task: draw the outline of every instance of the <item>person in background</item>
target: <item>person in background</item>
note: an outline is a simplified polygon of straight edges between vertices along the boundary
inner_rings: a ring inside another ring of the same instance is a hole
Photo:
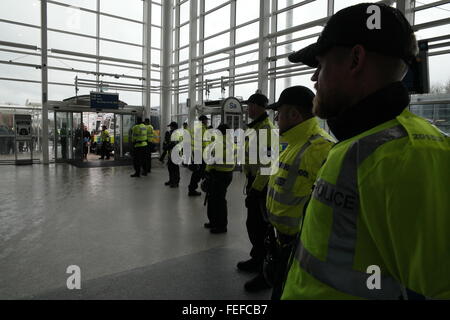
[[[86,160],[87,160],[87,156],[89,149],[89,143],[91,139],[91,136],[87,128],[87,126],[84,126],[83,137],[83,159]]]
[[[216,234],[227,232],[228,216],[226,196],[227,190],[232,181],[235,164],[234,156],[231,163],[227,163],[226,158],[227,148],[231,148],[234,155],[234,143],[231,139],[227,139],[226,132],[229,127],[225,124],[220,124],[217,129],[220,131],[223,137],[223,158],[222,163],[215,163],[206,165],[206,179],[208,179],[207,210],[207,214],[209,222],[204,224],[204,228],[209,228],[211,233]]]
[[[398,9],[379,3],[365,3],[345,8],[330,17],[317,42],[288,56],[291,62],[304,64],[317,69],[311,78],[317,90],[313,110],[315,115],[326,120],[331,131],[339,142],[330,151],[327,160],[320,170],[305,215],[297,247],[282,294],[282,299],[379,299],[450,299],[450,203],[448,195],[450,188],[450,138],[425,119],[409,111],[410,96],[402,81],[408,70],[408,65],[415,64],[418,50],[413,28]],[[378,20],[379,28],[373,27],[374,20]]]
[[[197,191],[198,186],[199,182],[203,179],[205,171],[206,165],[202,157],[202,164],[195,164],[193,167],[194,169],[191,176],[190,183],[188,187],[188,196],[200,196],[201,192]],[[202,139],[201,146],[202,154],[204,149],[209,143],[203,140],[203,136],[206,130],[207,130],[208,120],[207,116],[201,115],[198,119],[201,123],[201,128],[197,129],[201,130]],[[195,132],[195,128],[191,135],[191,142],[193,146],[193,152],[195,147],[199,147],[194,142]]]
[[[109,147],[110,141],[110,135],[107,129],[106,125],[102,125],[101,139],[101,147],[100,151],[101,157],[98,159],[103,160],[105,159],[106,156],[106,161],[110,159]]]
[[[132,133],[133,155],[133,164],[135,172],[131,177],[140,177],[141,168],[143,168],[142,176],[147,176],[147,165],[145,160],[147,143],[147,129],[143,122],[141,117],[137,117],[136,123],[132,128]]]
[[[269,179],[269,175],[261,175],[261,169],[262,165],[259,161],[253,164],[249,164],[249,156],[250,146],[259,146],[259,134],[261,130],[266,130],[268,139],[267,144],[268,147],[267,154],[270,154],[271,138],[271,130],[275,128],[266,111],[268,104],[268,100],[266,96],[260,93],[255,93],[247,99],[249,117],[254,120],[248,126],[247,132],[254,130],[254,134],[248,135],[245,141],[245,146],[246,162],[243,167],[247,180],[245,205],[247,209],[247,215],[246,224],[248,236],[252,246],[250,253],[250,259],[238,262],[237,267],[240,270],[257,274],[254,278],[246,282],[244,286],[245,290],[249,292],[256,292],[270,287],[267,283],[262,273],[263,264],[266,253],[265,239],[272,230],[269,223],[264,219],[265,213],[265,206],[267,191],[267,184]]]
[[[178,129],[178,125],[176,122],[172,122],[169,124],[170,130],[168,133],[166,131],[166,136],[168,136],[166,143],[165,151],[168,155],[168,161],[167,163],[169,175],[169,180],[164,185],[169,186],[172,188],[178,188],[180,179],[180,174],[179,165],[175,164],[172,160],[171,154],[172,150],[178,142],[176,141],[171,141],[172,134]],[[179,138],[174,140],[181,141],[182,135]]]
[[[333,138],[320,128],[319,123],[312,113],[314,94],[311,90],[303,86],[294,86],[284,90],[280,95],[278,102],[268,107],[278,112],[276,118],[282,143],[287,143],[287,147],[280,155],[278,161],[279,170],[269,178],[266,204],[268,220],[275,230],[275,237],[270,239],[272,251],[272,275],[270,281],[273,287],[272,299],[276,300],[280,299],[290,257],[299,233],[304,210],[310,197],[313,185],[316,180],[317,174],[334,143]]]
[[[146,154],[147,172],[150,173],[151,171],[152,166],[151,159],[152,152],[154,151],[154,142],[153,144],[154,138],[154,129],[152,125],[150,123],[150,119],[146,118],[144,123],[147,129],[147,141]]]

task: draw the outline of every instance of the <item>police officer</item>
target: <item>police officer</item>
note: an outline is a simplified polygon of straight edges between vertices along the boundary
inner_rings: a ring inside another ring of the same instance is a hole
[[[106,155],[106,159],[109,160],[110,158],[109,149],[108,151],[110,140],[110,136],[108,131],[106,125],[102,125],[101,140],[101,146],[100,153],[101,151],[101,156],[99,159],[103,160],[105,157]]]
[[[275,128],[273,124],[270,120],[266,111],[268,100],[266,96],[259,93],[254,93],[246,102],[248,105],[248,115],[253,121],[247,125],[249,130],[254,130],[255,134],[249,136],[245,143],[246,163],[243,168],[247,178],[245,204],[247,208],[247,214],[246,225],[248,234],[252,247],[249,260],[238,262],[237,267],[238,269],[249,272],[256,272],[257,276],[245,284],[245,289],[251,292],[269,288],[262,273],[262,267],[266,251],[264,243],[267,234],[270,230],[270,224],[264,218],[264,212],[267,190],[267,183],[270,176],[260,174],[261,164],[258,162],[254,164],[249,164],[249,149],[250,145],[259,146],[259,130],[267,130],[268,141],[266,145],[270,146],[271,130]]]
[[[288,262],[300,228],[300,223],[305,206],[309,199],[318,170],[325,161],[328,153],[333,145],[333,138],[320,128],[317,120],[312,113],[314,93],[306,87],[300,86],[295,86],[286,89],[282,92],[277,103],[269,107],[278,112],[276,117],[281,138],[286,147],[279,157],[278,162],[279,170],[269,177],[266,207],[268,219],[274,228],[276,236],[272,244],[273,273],[271,281],[273,285],[272,299],[280,299]]]
[[[198,185],[199,183],[204,177],[206,165],[202,157],[202,164],[197,164],[193,166],[194,169],[191,176],[190,183],[188,187],[188,196],[200,196],[201,192],[197,191]],[[201,123],[201,127],[202,143],[201,147],[203,152],[204,147],[205,148],[208,143],[205,141],[203,141],[203,136],[207,128],[208,123],[208,119],[205,115],[201,115],[198,119]],[[193,150],[197,147],[194,143],[195,131],[198,128],[194,128],[191,134],[191,141],[193,145]]]
[[[401,12],[394,8],[379,3],[356,5],[343,9],[330,18],[317,42],[289,56],[291,62],[301,62],[317,69],[312,78],[318,91],[314,101],[314,113],[327,121],[332,132],[339,142],[330,152],[326,162],[319,172],[310,203],[307,208],[296,253],[289,271],[282,299],[399,299],[450,298],[450,252],[447,247],[450,242],[450,203],[447,198],[450,187],[450,139],[428,121],[408,111],[409,93],[401,82],[407,71],[408,64],[414,63],[417,47],[413,30]]]
[[[178,188],[180,179],[180,174],[179,165],[174,163],[172,160],[172,150],[178,142],[176,142],[181,140],[182,136],[174,137],[174,141],[172,141],[172,136],[174,133],[174,131],[178,129],[178,124],[175,122],[171,122],[169,125],[170,129],[169,133],[166,132],[167,141],[165,141],[165,148],[164,152],[168,155],[168,161],[167,163],[169,175],[169,180],[164,184],[173,188]]]
[[[141,117],[137,117],[136,125],[132,126],[132,133],[133,155],[133,162],[135,173],[130,176],[133,177],[140,177],[141,167],[143,167],[143,171],[142,175],[146,176],[147,174],[146,154],[147,140],[147,128],[143,122]]]
[[[154,129],[152,125],[150,123],[150,119],[146,118],[144,123],[147,129],[147,141],[146,154],[146,158],[145,162],[147,163],[147,173],[151,172],[152,165],[151,161],[151,157],[152,153],[154,150]]]
[[[226,196],[227,190],[232,181],[235,164],[234,153],[234,142],[226,134],[226,130],[230,128],[225,124],[220,124],[217,129],[221,132],[222,136],[223,150],[223,159],[221,164],[217,161],[206,166],[206,173],[208,181],[207,210],[207,214],[209,222],[204,224],[204,228],[209,228],[211,233],[216,234],[227,232],[227,226],[228,222],[227,217],[227,205]],[[227,147],[232,152],[233,156],[230,162],[227,162],[226,156],[227,154]]]

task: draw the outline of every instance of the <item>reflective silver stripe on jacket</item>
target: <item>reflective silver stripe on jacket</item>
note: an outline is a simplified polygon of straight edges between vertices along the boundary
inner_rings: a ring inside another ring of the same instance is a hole
[[[301,217],[297,217],[281,216],[275,215],[268,210],[267,209],[268,218],[271,223],[276,224],[287,226],[291,228],[298,228],[300,225],[301,221]]]
[[[355,296],[370,299],[399,299],[402,295],[401,286],[396,280],[388,276],[381,276],[381,289],[368,290],[367,281],[370,274],[354,270],[346,266],[342,266],[320,260],[310,253],[303,245],[301,240],[297,248],[296,257],[302,269],[320,281],[337,290]]]
[[[280,203],[285,205],[292,206],[300,205],[307,197],[299,197],[293,194],[293,190],[297,177],[299,176],[298,169],[300,165],[302,157],[307,148],[311,145],[311,141],[321,137],[320,135],[314,135],[309,138],[307,142],[303,145],[297,154],[292,164],[290,165],[280,162],[279,166],[280,168],[285,167],[288,172],[287,178],[277,177],[274,183],[283,188],[283,192],[277,192],[274,187],[268,186],[268,196],[274,200]]]
[[[357,222],[360,206],[357,179],[357,172],[359,165],[379,147],[388,142],[407,136],[405,129],[399,125],[362,138],[352,143],[345,155],[337,181],[335,185],[320,179],[316,183],[312,197],[317,200],[333,208],[333,221],[328,246],[326,263],[316,259],[303,248],[303,252],[298,251],[296,255],[300,260],[300,265],[309,273],[322,282],[343,292],[356,296],[373,298],[397,298],[401,295],[396,291],[401,286],[397,283],[395,291],[392,278],[385,278],[381,285],[383,290],[367,290],[366,281],[369,275],[352,270],[356,250],[357,232]]]
[[[287,164],[282,162],[279,162],[279,168],[283,169],[287,171],[289,171],[290,167],[291,166]]]

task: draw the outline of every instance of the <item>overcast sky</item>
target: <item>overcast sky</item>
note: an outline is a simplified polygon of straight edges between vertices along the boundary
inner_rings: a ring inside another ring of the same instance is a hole
[[[95,15],[74,9],[48,4],[48,28],[60,29],[94,36],[96,32],[95,27]],[[36,0],[0,0],[0,19],[13,20],[29,24],[40,25],[40,2]],[[108,17],[101,17],[100,37],[110,38],[122,41],[142,43],[142,25],[113,19]],[[10,102],[22,105],[28,99],[36,102],[40,101],[40,84],[0,80],[0,103]],[[95,54],[95,40],[57,33],[49,31],[48,40],[48,47],[80,52]],[[40,30],[0,22],[0,40],[40,46]],[[112,14],[124,16],[131,19],[142,20],[142,0],[101,0],[101,10]],[[142,59],[142,49],[138,47],[120,45],[102,41],[100,48],[100,55],[109,56],[138,61]],[[318,0],[294,10],[294,25],[316,20],[326,15],[326,0]],[[444,83],[450,79],[450,54],[430,57],[430,73],[431,83]],[[205,35],[208,36],[229,28],[229,5],[206,17]],[[32,68],[0,64],[0,78],[19,78],[40,81],[40,71]],[[257,18],[259,13],[259,0],[237,0],[237,24]],[[450,4],[418,12],[416,16],[416,24],[450,17]],[[75,95],[74,87],[54,85],[49,85],[49,100],[60,100]],[[59,67],[95,70],[95,64],[90,64],[51,58],[48,65]],[[0,52],[0,60],[12,60],[23,63],[40,64],[40,58],[16,53]],[[417,38],[421,39],[450,34],[450,25],[446,25],[417,32]],[[229,33],[205,42],[205,52],[211,52],[229,45]],[[237,30],[237,43],[258,37],[258,23]],[[76,73],[49,70],[49,81],[69,83],[73,84]],[[101,71],[113,73],[141,76],[140,70],[104,66]],[[141,93],[120,91],[120,98],[126,102],[135,105],[141,103]],[[246,97],[257,89],[255,83],[236,86],[236,95]],[[95,9],[96,0],[59,0],[72,5]],[[279,54],[295,50],[316,40],[310,39],[293,45],[280,47]],[[291,83],[305,85],[311,88],[313,84],[309,75],[292,78]],[[336,10],[363,1],[335,0]],[[158,28],[154,28],[152,35],[152,46],[160,48],[160,36]],[[257,59],[257,52],[237,58],[236,63],[243,63]],[[181,9],[181,22],[188,20],[189,3],[184,3]],[[181,46],[188,43],[188,25],[181,29]],[[278,29],[286,28],[286,13],[278,15]],[[206,10],[224,2],[224,0],[206,0]],[[277,83],[277,95],[289,84],[281,78]],[[257,65],[237,69],[237,74],[257,70]],[[205,66],[206,71],[223,67],[227,62]],[[160,25],[161,21],[159,13],[155,11],[152,18],[154,23]],[[297,33],[294,38],[302,34],[319,32],[322,28],[317,28]],[[155,50],[152,54],[153,63],[159,63],[159,52]],[[211,90],[211,98],[220,98],[220,89]],[[104,80],[135,83],[139,81],[109,78]],[[180,51],[180,60],[187,59],[188,49]],[[152,105],[159,105],[159,95],[152,95]],[[222,72],[204,77],[211,79],[228,73]],[[279,8],[285,7],[289,0],[279,0]],[[78,74],[81,79],[96,79],[92,76]],[[433,2],[432,0],[416,1],[417,5]],[[84,88],[78,94],[86,94],[92,89]],[[279,65],[288,64],[287,59],[279,60]],[[250,50],[256,46],[241,48],[241,52]],[[180,100],[184,101],[187,95],[181,95]],[[279,42],[287,37],[280,37]],[[186,71],[179,76],[186,76]],[[15,48],[1,47],[9,50]],[[445,50],[449,47],[436,49]]]

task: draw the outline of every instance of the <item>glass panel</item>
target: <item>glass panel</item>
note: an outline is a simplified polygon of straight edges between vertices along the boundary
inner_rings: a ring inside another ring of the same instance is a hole
[[[71,159],[75,160],[82,161],[83,157],[83,126],[81,121],[82,117],[81,118],[81,113],[77,113],[73,112],[75,113],[71,113],[72,117],[72,138]]]
[[[142,48],[137,46],[127,45],[121,44],[105,41],[100,41],[100,55],[104,56],[117,58],[130,60],[137,61],[142,61]]]
[[[122,41],[138,44],[142,45],[143,37],[143,28],[142,24],[121,20],[114,18],[106,16],[100,16],[100,37],[105,38]]]
[[[34,28],[16,25],[5,23],[0,23],[0,30],[1,40],[4,41],[27,44],[31,45],[40,46],[40,28]]]
[[[16,0],[0,0],[0,18],[8,20],[16,21],[36,25],[40,25],[40,0],[20,0],[20,10],[11,10],[11,8],[16,8],[18,1]]]
[[[96,10],[96,1],[90,0],[57,0],[57,2],[59,2],[69,4],[75,7],[80,7],[89,9],[94,10]]]
[[[369,0],[365,1],[355,0],[335,0],[334,5],[334,12],[336,12],[342,9],[350,6],[355,5],[362,2],[372,3],[375,2],[379,2],[376,0]],[[321,2],[320,0],[319,2]]]
[[[225,2],[229,1],[227,0],[206,0],[205,3],[205,11],[209,11],[209,10],[214,8]]]
[[[239,25],[248,21],[255,20],[253,19],[259,18],[259,9],[260,11],[259,4],[260,0],[237,0],[236,5],[236,24]]]
[[[205,15],[205,38],[211,35],[230,28],[230,6],[228,5],[224,7],[209,14]],[[221,48],[220,46],[216,48]],[[222,46],[223,48],[223,43]]]
[[[75,7],[65,7],[49,3],[47,8],[48,16],[48,28],[50,28],[89,35],[94,36],[96,35],[96,15],[92,13],[83,11]]]
[[[69,142],[69,135],[72,127],[69,121],[69,116],[67,112],[56,112],[55,126],[56,142],[56,146],[55,150],[56,160],[68,160],[69,148],[70,143]]]
[[[122,156],[121,148],[122,144],[122,139],[121,135],[122,129],[122,116],[120,115],[115,114],[114,117],[114,159],[117,160],[121,158]],[[113,132],[110,133],[113,134]]]
[[[65,50],[83,53],[92,54],[96,54],[96,43],[95,39],[72,35],[48,31],[48,46],[49,48]]]
[[[162,13],[161,6],[152,4],[151,13],[152,17],[151,18],[151,23],[155,25],[161,25],[161,18]]]
[[[0,111],[0,161],[11,161],[15,159],[14,148],[15,139],[14,128],[14,124],[13,126],[14,121],[12,113],[7,113],[4,111]]]
[[[122,118],[122,135],[123,139],[122,148],[124,157],[129,158],[131,158],[131,129],[132,127],[135,123],[135,116],[133,115],[123,115]]]
[[[144,20],[143,19],[143,0],[126,0],[128,1],[120,0],[100,0],[100,11],[103,12],[140,21]]]
[[[180,24],[181,24],[189,20],[190,16],[190,2],[188,1],[184,3],[180,6]]]

